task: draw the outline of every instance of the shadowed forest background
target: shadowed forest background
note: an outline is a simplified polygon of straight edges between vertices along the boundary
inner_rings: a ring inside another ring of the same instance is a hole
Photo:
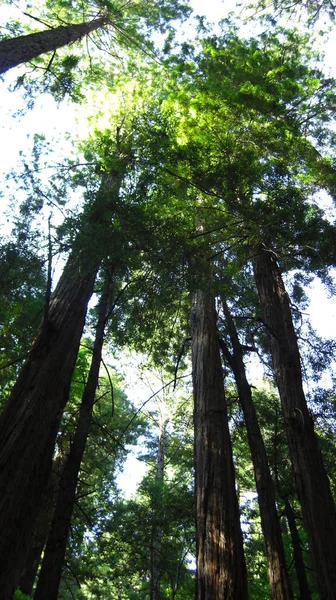
[[[332,305],[335,293],[335,135],[336,81],[331,75],[322,49],[334,34],[335,7],[329,0],[269,1],[229,5],[204,17],[197,3],[179,0],[66,0],[30,2],[9,0],[0,6],[0,85],[8,101],[3,130],[10,131],[2,141],[6,166],[0,178],[2,234],[0,241],[0,600],[295,600],[336,600],[335,421],[335,330],[331,318],[328,338],[313,329],[309,309],[311,290],[320,286]],[[11,137],[11,124],[31,123],[27,139]],[[133,491],[122,489],[123,469],[134,482]]]

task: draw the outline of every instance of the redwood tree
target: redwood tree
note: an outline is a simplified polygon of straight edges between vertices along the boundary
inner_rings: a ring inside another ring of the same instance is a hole
[[[316,571],[316,575],[321,597],[325,600],[334,600],[336,596],[336,514],[334,501],[331,493],[329,480],[324,466],[315,431],[312,417],[308,409],[303,388],[299,348],[291,314],[290,301],[285,288],[277,258],[272,250],[262,245],[254,250],[252,259],[256,283],[258,290],[263,322],[269,336],[275,379],[280,395],[289,450],[299,500],[302,507],[303,518]]]
[[[196,598],[200,600],[247,600],[247,580],[238,502],[235,487],[235,478],[229,429],[219,345],[216,328],[216,313],[213,293],[208,289],[197,291],[194,295],[191,317],[192,349],[192,367],[193,375],[195,447],[194,454],[195,470],[196,520],[197,568],[196,583],[197,587]]]
[[[92,293],[97,270],[107,250],[102,242],[92,249],[87,245],[97,234],[102,233],[101,226],[109,228],[108,215],[112,216],[125,168],[121,160],[116,162],[120,166],[104,177],[104,183],[87,215],[86,225],[76,239],[65,269],[45,311],[45,316],[28,358],[23,366],[4,410],[0,418],[0,524],[2,532],[0,544],[1,563],[0,568],[0,587],[3,600],[12,600],[13,591],[19,584],[20,575],[26,560],[32,533],[41,502],[42,493],[50,470],[55,441],[64,406],[68,400],[70,385],[86,315],[87,305]]]
[[[279,519],[276,508],[274,488],[268,463],[268,459],[255,408],[252,397],[251,388],[248,382],[245,370],[242,347],[239,340],[237,331],[226,300],[222,298],[223,309],[228,333],[232,348],[231,353],[225,341],[221,340],[221,347],[235,378],[239,399],[243,412],[252,459],[260,512],[261,523],[265,546],[271,595],[274,600],[282,600],[292,598],[292,593],[286,565],[284,548],[282,538]]]
[[[54,515],[48,536],[41,568],[34,596],[34,600],[57,600],[65,554],[72,513],[76,495],[76,489],[79,471],[89,433],[96,389],[98,384],[99,374],[104,337],[104,331],[107,317],[109,297],[111,282],[111,276],[108,272],[106,276],[99,307],[95,338],[90,368],[87,381],[83,395],[76,429],[69,453],[61,478],[60,486]]]

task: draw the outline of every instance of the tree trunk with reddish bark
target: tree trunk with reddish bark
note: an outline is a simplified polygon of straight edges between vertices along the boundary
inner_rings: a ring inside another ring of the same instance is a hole
[[[55,441],[64,408],[68,400],[71,381],[85,320],[88,302],[92,295],[96,274],[104,254],[111,250],[97,244],[92,248],[95,233],[102,227],[108,227],[107,213],[112,214],[122,179],[121,173],[106,175],[104,184],[88,216],[86,231],[80,233],[75,241],[74,248],[45,313],[45,318],[26,362],[22,368],[0,420],[0,586],[2,600],[12,600],[13,591],[17,588],[28,555],[31,538],[41,503],[44,489],[51,467]]]
[[[14,67],[27,62],[41,55],[73,43],[79,40],[88,34],[104,26],[109,20],[105,17],[101,17],[94,20],[77,24],[71,24],[54,28],[39,32],[0,41],[0,73],[4,73]]]
[[[246,376],[242,350],[235,325],[226,301],[222,299],[224,314],[232,348],[232,354],[221,339],[221,346],[224,354],[233,372],[235,379],[240,402],[243,411],[249,445],[251,453],[259,505],[261,523],[265,546],[271,595],[273,600],[289,600],[293,597],[287,569],[279,518],[277,513],[274,488],[269,468],[267,455],[251,393],[251,389]]]
[[[33,600],[57,600],[67,543],[71,522],[71,518],[75,501],[78,476],[90,428],[96,390],[98,383],[102,351],[104,339],[104,330],[106,322],[111,282],[111,276],[107,274],[99,306],[98,319],[91,363],[88,378],[83,395],[76,431],[71,445],[70,452],[63,471],[54,515],[48,536],[41,568]]]
[[[264,246],[255,250],[252,260],[262,313],[262,320],[269,334],[274,372],[276,381],[280,395],[289,450],[298,496],[300,502],[321,596],[324,600],[336,600],[336,514],[334,501],[331,493],[329,480],[325,469],[314,428],[313,420],[309,412],[303,390],[299,349],[293,323],[289,299],[287,295],[275,254]]]
[[[247,600],[247,580],[238,504],[235,486],[235,478],[226,404],[224,393],[224,385],[219,345],[216,328],[216,315],[214,298],[210,290],[195,292],[191,317],[193,387],[194,391],[195,465],[196,522],[197,555],[196,596],[197,600]]]

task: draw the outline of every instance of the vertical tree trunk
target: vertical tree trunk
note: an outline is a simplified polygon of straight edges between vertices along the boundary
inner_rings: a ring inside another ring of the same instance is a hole
[[[35,593],[34,600],[57,600],[62,571],[65,555],[73,508],[75,500],[78,475],[90,428],[96,390],[98,383],[101,358],[104,339],[104,330],[106,322],[111,283],[111,277],[108,273],[106,277],[99,307],[97,326],[90,368],[88,378],[83,395],[78,421],[73,441],[71,445],[70,452],[63,471],[55,510],[45,549],[41,568]]]
[[[151,563],[150,586],[150,600],[161,600],[161,571],[160,567],[161,557],[162,527],[161,523],[162,505],[162,489],[164,478],[164,471],[166,451],[167,441],[167,421],[164,409],[163,412],[159,412],[159,425],[160,429],[158,441],[158,450],[156,460],[155,487],[155,492],[153,516],[154,521],[152,533],[151,548],[151,555],[150,559]]]
[[[235,325],[226,302],[222,299],[224,313],[232,347],[232,355],[222,340],[221,345],[224,355],[227,359],[234,375],[240,402],[243,412],[252,459],[260,512],[261,523],[265,545],[271,594],[273,600],[288,600],[292,598],[291,588],[287,569],[279,519],[276,508],[274,488],[269,468],[267,455],[252,397],[250,385],[247,380],[241,347]]]
[[[106,17],[101,17],[91,21],[77,24],[72,24],[65,26],[61,26],[43,31],[0,41],[0,73],[3,73],[16,66],[31,60],[43,54],[57,49],[75,42],[91,32],[104,26],[108,21]]]
[[[247,578],[239,516],[239,510],[235,487],[235,479],[232,452],[224,390],[224,385],[216,327],[216,314],[214,300],[210,290],[195,292],[191,315],[193,386],[194,391],[195,463],[196,523],[197,549],[197,600],[242,600],[247,598]]]
[[[49,476],[48,481],[43,497],[42,505],[38,515],[29,550],[29,554],[23,571],[21,574],[19,588],[22,592],[29,596],[31,595],[36,577],[41,558],[42,553],[51,524],[56,503],[56,499],[59,487],[61,474],[65,457],[62,454],[53,461],[52,469]]]
[[[86,315],[87,304],[92,294],[97,270],[107,249],[98,244],[92,249],[93,236],[100,231],[99,227],[106,227],[106,210],[112,212],[123,176],[122,172],[106,176],[104,185],[90,211],[86,231],[78,236],[72,253],[51,299],[49,308],[29,356],[22,368],[7,404],[0,418],[0,582],[1,600],[12,600],[13,591],[18,587],[21,573],[24,567],[35,523],[41,504],[42,493],[51,467],[55,441],[62,413],[68,399],[70,386]]]
[[[308,410],[302,385],[302,377],[299,350],[293,324],[289,300],[275,256],[271,251],[263,247],[258,249],[253,257],[253,264],[264,324],[269,333],[274,371],[282,406],[290,456],[294,473],[298,497],[300,502],[321,596],[325,600],[336,600],[336,513],[329,482],[323,463],[314,429],[313,421]]]
[[[296,525],[294,512],[289,502],[288,497],[285,500],[285,512],[290,532],[293,551],[294,561],[297,579],[299,586],[300,596],[300,600],[311,600],[311,596],[307,579],[305,566],[303,558],[300,537]]]

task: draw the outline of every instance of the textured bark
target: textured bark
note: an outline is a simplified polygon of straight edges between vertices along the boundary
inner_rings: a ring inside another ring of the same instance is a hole
[[[296,526],[295,515],[293,510],[289,502],[288,498],[285,499],[285,513],[290,531],[296,575],[299,586],[300,596],[300,600],[311,600],[311,596],[307,579],[305,566],[303,558],[300,537]]]
[[[43,497],[42,505],[38,516],[29,550],[29,554],[22,573],[20,579],[19,589],[24,593],[30,596],[32,592],[34,583],[40,562],[43,549],[45,545],[47,537],[51,524],[55,508],[57,495],[59,487],[61,474],[60,473],[64,464],[64,455],[59,455],[53,462],[52,470],[49,476],[47,485]]]
[[[300,502],[321,596],[325,600],[336,600],[336,514],[327,474],[324,467],[311,415],[309,413],[302,385],[302,377],[298,344],[293,324],[289,300],[275,256],[272,252],[262,248],[257,249],[253,257],[254,274],[258,290],[264,325],[269,332],[274,372],[280,395],[290,456],[293,469],[298,497]]]
[[[47,541],[37,586],[35,591],[34,600],[57,600],[59,588],[74,504],[76,496],[76,491],[78,476],[90,428],[96,390],[98,383],[101,358],[104,339],[104,331],[108,306],[111,278],[107,275],[99,307],[98,319],[91,363],[88,378],[83,395],[78,421],[73,441],[71,445],[70,452],[63,471],[55,511]]]
[[[224,385],[219,346],[216,329],[216,315],[214,299],[209,290],[197,292],[194,297],[194,304],[191,314],[193,386],[194,392],[195,464],[196,522],[197,552],[197,600],[242,600],[247,598],[247,578],[239,516],[239,510],[235,487],[235,479],[226,405],[224,394]]]
[[[70,385],[86,314],[87,303],[92,294],[95,277],[95,271],[73,277],[72,265],[68,264],[51,301],[47,332],[43,327],[37,338],[30,355],[20,374],[8,403],[0,421],[0,525],[2,533],[0,541],[0,585],[3,600],[11,600],[14,589],[19,583],[19,577],[25,562],[31,536],[40,506],[41,496],[50,470],[56,435],[63,408],[68,398]]]
[[[19,584],[20,576],[26,562],[32,534],[41,504],[43,491],[51,468],[55,441],[62,413],[68,399],[70,386],[86,315],[87,304],[92,294],[97,270],[107,249],[99,245],[93,249],[87,244],[93,241],[88,232],[99,231],[99,223],[106,227],[107,201],[112,212],[122,178],[118,175],[106,175],[103,192],[99,193],[87,222],[87,230],[79,235],[74,245],[76,249],[68,261],[60,280],[52,296],[49,308],[29,356],[21,371],[0,419],[0,582],[1,600],[12,600],[13,591]]]
[[[240,402],[243,412],[252,459],[258,498],[261,522],[265,546],[271,595],[273,600],[288,600],[293,598],[287,569],[279,519],[276,508],[274,488],[269,468],[267,455],[252,397],[251,390],[246,375],[242,351],[235,325],[225,300],[223,299],[223,308],[232,347],[232,355],[228,350],[227,346],[221,341],[224,356],[228,361],[234,375]]]
[[[78,24],[72,24],[65,26],[60,26],[55,28],[10,39],[0,41],[0,73],[3,73],[18,65],[29,61],[45,53],[52,51],[75,42],[91,32],[104,26],[107,22],[107,17],[101,17],[91,21]]]

